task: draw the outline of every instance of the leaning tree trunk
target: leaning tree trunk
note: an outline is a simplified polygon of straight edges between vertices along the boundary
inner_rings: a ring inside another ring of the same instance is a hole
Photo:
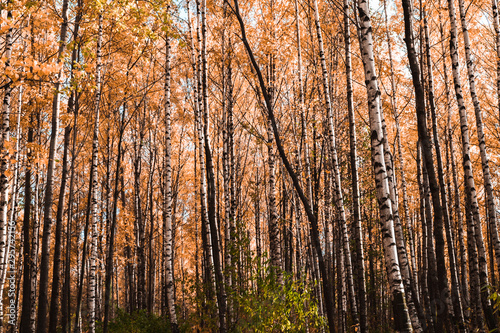
[[[251,62],[252,66],[256,73],[260,87],[260,91],[263,97],[267,111],[267,116],[271,123],[275,142],[282,161],[288,173],[292,180],[295,189],[303,205],[310,224],[310,229],[313,245],[317,254],[319,267],[322,277],[323,290],[327,312],[327,316],[330,332],[335,332],[334,307],[332,290],[327,278],[327,272],[320,241],[317,221],[310,204],[303,191],[298,178],[293,169],[287,157],[282,144],[272,106],[272,101],[270,97],[261,71],[247,38],[246,33],[245,26],[239,10],[238,0],[233,0],[234,4],[234,12],[239,24],[243,43]]]
[[[382,113],[380,97],[374,59],[372,30],[368,4],[367,0],[363,0],[358,3],[358,9],[360,29],[359,37],[365,77],[368,101],[371,135],[371,148],[372,162],[374,170],[376,187],[376,194],[379,205],[386,267],[388,275],[392,297],[393,309],[395,325],[396,330],[404,332],[411,332],[412,328],[405,300],[405,292],[401,275],[394,232],[394,222],[392,212],[392,204],[390,196],[390,191],[384,155],[384,143],[386,139],[383,132],[382,123],[383,118]]]
[[[298,1],[294,0],[295,10],[296,29],[297,47],[297,71],[299,90],[299,105],[301,125],[301,132],[303,148],[303,155],[305,171],[306,191],[310,205],[314,211],[311,170],[309,152],[309,144],[305,112],[304,107],[304,89],[302,73],[302,59],[299,11]],[[296,272],[297,278],[300,278],[302,270],[302,258],[301,251],[302,247],[301,232],[301,215],[300,205],[297,201],[295,193],[293,196],[294,204],[296,211],[296,223],[295,227],[296,233]],[[299,171],[302,170],[301,155],[298,156]]]

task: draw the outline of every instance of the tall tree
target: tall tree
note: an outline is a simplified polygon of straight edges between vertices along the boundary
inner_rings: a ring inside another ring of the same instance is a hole
[[[495,41],[497,61],[497,74],[496,72],[497,77],[496,81],[497,89],[497,100],[498,106],[497,106],[499,114],[499,121],[500,119],[500,29],[498,7],[498,0],[492,0],[492,17],[493,25],[495,33]]]
[[[55,159],[56,149],[59,132],[60,98],[61,93],[60,90],[64,79],[63,65],[62,67],[63,56],[66,46],[68,22],[68,0],[64,0],[62,8],[62,17],[63,21],[61,25],[59,41],[59,47],[57,55],[57,64],[61,65],[59,72],[56,77],[56,81],[54,87],[55,92],[52,103],[52,114],[51,133],[45,193],[44,201],[42,246],[41,247],[40,276],[37,329],[41,333],[46,332],[47,328],[48,286],[49,260],[49,244],[51,235],[52,223],[52,210],[53,200]]]
[[[201,27],[202,31],[201,56],[201,87],[202,99],[203,121],[202,127],[204,134],[204,142],[205,150],[208,193],[207,201],[208,207],[208,221],[210,226],[211,248],[213,260],[218,308],[219,318],[219,328],[220,332],[225,333],[227,328],[226,325],[226,297],[223,282],[222,268],[218,226],[216,222],[215,191],[216,193],[214,170],[208,132],[209,124],[208,78],[207,51],[207,28],[206,17],[207,7],[206,0],[201,0]]]
[[[434,96],[434,84],[429,33],[428,21],[425,8],[423,12],[424,20],[425,44],[425,53],[427,66],[428,96],[430,112],[431,113],[433,137],[436,154],[438,177],[441,196],[442,209],[443,217],[447,238],[448,253],[451,275],[452,296],[454,300],[453,305],[454,320],[457,326],[464,330],[464,322],[463,311],[459,289],[454,242],[452,235],[451,228],[444,176],[440,140],[438,134],[436,108]]]
[[[321,273],[321,277],[325,302],[326,306],[327,316],[330,332],[335,332],[334,314],[333,307],[332,290],[327,278],[327,273],[319,238],[318,223],[310,205],[301,187],[298,179],[284,151],[279,134],[272,106],[272,102],[262,74],[246,36],[245,25],[240,13],[238,0],[234,0],[234,11],[240,27],[241,37],[253,68],[257,74],[260,90],[264,100],[267,112],[267,116],[271,122],[275,141],[279,154],[288,174],[291,178],[295,189],[305,209],[310,225],[310,231],[313,245],[316,252]]]
[[[327,113],[329,130],[329,141],[330,155],[334,177],[334,195],[336,208],[339,210],[339,220],[342,233],[342,241],[343,251],[345,258],[345,265],[347,277],[347,285],[349,293],[349,298],[351,309],[351,314],[355,325],[359,325],[357,306],[355,298],[353,276],[351,252],[350,247],[350,243],[345,214],[343,195],[341,181],[337,152],[337,148],[332,106],[330,95],[329,80],[323,43],[322,33],[320,24],[318,4],[317,0],[313,0],[314,10],[314,17],[316,29],[316,34],[319,45],[319,55],[321,64],[324,101]]]
[[[476,89],[475,76],[476,76],[474,62],[472,58],[470,41],[466,15],[465,5],[463,0],[459,0],[459,9],[461,21],[465,52],[465,59],[468,75],[469,87],[474,109],[476,121],[476,125],[483,175],[484,186],[487,202],[486,207],[490,233],[497,264],[500,268],[500,239],[498,234],[497,221],[497,211],[495,203],[495,198],[493,192],[493,187],[489,164],[490,160],[488,155],[484,130],[482,111]]]
[[[271,121],[267,120],[267,139],[268,155],[267,159],[269,180],[268,181],[268,205],[267,203],[269,214],[268,222],[269,242],[269,252],[271,266],[279,282],[282,283],[282,258],[280,243],[280,238],[278,222],[277,199],[277,191],[275,151],[273,146],[274,136]],[[274,90],[275,92],[275,62],[274,55],[268,55],[269,60],[268,71],[268,93],[271,99],[273,107],[276,104]]]
[[[359,304],[360,331],[364,333],[367,329],[366,289],[365,277],[364,260],[363,238],[360,207],[359,179],[357,163],[358,158],[356,144],[356,121],[354,111],[352,85],[352,70],[350,33],[350,4],[348,0],[344,0],[344,28],[346,75],[347,102],[349,121],[350,143],[350,163],[352,182],[352,197],[353,205],[352,209],[353,213],[354,237],[355,245],[353,251],[356,256],[355,261],[355,269],[357,292],[357,297]]]
[[[496,325],[490,309],[489,300],[489,289],[480,287],[488,285],[488,277],[486,255],[485,247],[481,227],[480,229],[481,222],[477,197],[470,153],[470,139],[467,116],[463,94],[459,70],[457,31],[456,14],[454,1],[448,0],[448,8],[451,28],[450,31],[450,53],[452,64],[452,69],[455,92],[460,118],[460,123],[462,147],[462,160],[464,176],[465,190],[467,198],[466,202],[471,204],[465,207],[470,207],[472,217],[469,221],[474,234],[476,245],[467,247],[473,252],[469,254],[469,259],[473,256],[478,256],[479,268],[479,280],[480,286],[475,286],[481,293],[481,301],[489,329],[493,329]]]
[[[92,158],[91,173],[93,174],[91,186],[91,190],[92,194],[90,203],[91,209],[91,249],[90,253],[89,272],[89,333],[94,333],[96,329],[96,290],[97,286],[96,275],[98,255],[98,239],[99,235],[97,210],[98,208],[97,196],[98,184],[98,175],[97,168],[98,164],[99,142],[99,126],[101,93],[102,77],[101,79],[102,63],[102,50],[103,28],[103,14],[99,11],[98,18],[98,31],[96,51],[96,70],[95,106],[95,115],[93,136],[92,143]]]
[[[7,241],[9,189],[8,171],[9,161],[9,148],[10,126],[11,100],[11,96],[13,88],[13,72],[6,76],[6,82],[3,88],[2,113],[2,123],[0,131],[0,221],[0,285],[3,286],[5,276],[3,273],[5,270],[4,258],[6,254]],[[13,37],[14,31],[13,27],[9,25],[5,38],[5,68],[10,70],[12,59]],[[12,2],[8,1],[6,5],[10,7],[7,10],[7,22],[12,24]],[[4,315],[4,311],[3,302],[0,302],[0,328],[3,327]],[[0,295],[3,295],[3,288],[0,288]]]
[[[165,195],[164,202],[165,215],[164,220],[164,248],[163,257],[166,277],[166,301],[172,332],[176,333],[179,331],[177,322],[177,318],[175,306],[174,291],[173,260],[172,255],[174,246],[172,236],[172,164],[172,147],[171,138],[172,134],[171,117],[170,92],[171,87],[170,83],[171,77],[170,54],[170,37],[167,32],[165,38],[166,57],[165,60],[165,145],[165,173],[164,177],[165,181],[164,188]]]
[[[372,164],[375,176],[376,194],[380,211],[384,249],[385,263],[387,269],[393,305],[395,330],[406,332],[412,331],[411,323],[405,299],[405,292],[402,280],[394,234],[394,224],[390,191],[384,155],[384,144],[387,139],[384,135],[382,124],[383,117],[381,108],[380,93],[374,62],[372,29],[368,2],[363,0],[358,3],[358,12],[360,28],[359,39],[366,83],[371,136],[371,148]]]
[[[439,187],[435,173],[431,142],[428,133],[424,90],[421,81],[421,71],[414,45],[414,40],[412,23],[410,13],[411,4],[406,0],[402,1],[405,20],[405,42],[407,48],[416,100],[415,106],[417,115],[419,139],[422,145],[422,152],[424,165],[428,176],[429,185],[432,198],[432,205],[434,214],[433,229],[433,234],[435,241],[436,260],[438,279],[438,293],[433,297],[440,297],[439,301],[443,306],[443,310],[439,314],[439,319],[437,323],[437,329],[444,329],[444,325],[448,325],[448,319],[449,312],[448,308],[451,303],[449,296],[449,290],[446,269],[444,249],[443,222],[443,213],[440,198]]]

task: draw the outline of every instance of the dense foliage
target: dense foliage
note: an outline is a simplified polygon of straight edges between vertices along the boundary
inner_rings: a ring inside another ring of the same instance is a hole
[[[499,330],[500,238],[498,233],[500,156],[500,34],[497,0],[342,1],[338,0],[53,0],[4,0],[0,2],[0,260],[0,332],[325,332],[453,332]]]

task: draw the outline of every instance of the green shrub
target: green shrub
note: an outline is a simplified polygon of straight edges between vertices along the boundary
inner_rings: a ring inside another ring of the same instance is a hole
[[[237,323],[235,326],[235,331],[240,332],[305,332],[307,327],[318,330],[326,325],[324,318],[319,315],[318,308],[311,294],[311,290],[306,284],[301,281],[294,281],[290,276],[284,276],[283,281],[283,286],[277,283],[275,275],[266,268],[262,274],[257,274],[253,279],[257,286],[256,290],[249,290],[242,294],[238,299],[240,310],[240,315]]]
[[[130,314],[121,309],[117,309],[117,317],[112,320],[109,324],[109,333],[170,333],[170,326],[167,319],[154,314],[150,314],[145,310],[141,310]],[[102,333],[102,324],[101,324],[98,331]]]

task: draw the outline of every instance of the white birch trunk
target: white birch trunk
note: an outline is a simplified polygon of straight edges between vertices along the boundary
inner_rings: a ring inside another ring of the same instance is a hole
[[[451,172],[453,176],[454,190],[453,199],[451,199],[452,194],[450,189],[449,193],[450,197],[449,206],[453,203],[453,207],[455,212],[456,226],[458,230],[458,239],[460,252],[457,258],[457,267],[458,265],[458,257],[460,257],[461,276],[460,287],[460,296],[462,299],[462,304],[464,319],[466,323],[468,320],[468,307],[464,306],[468,303],[469,296],[468,298],[469,291],[467,279],[467,271],[466,267],[467,263],[467,255],[464,242],[463,221],[460,204],[460,198],[458,178],[455,158],[455,154],[453,138],[453,130],[451,118],[451,103],[450,90],[448,84],[448,68],[445,60],[443,62],[443,67],[447,114],[447,127],[446,132],[451,162]],[[445,38],[443,22],[442,21],[441,12],[439,12],[440,33],[443,40]],[[446,48],[444,42],[442,45],[442,52],[443,56],[446,55]],[[452,217],[450,208],[450,218]],[[449,182],[449,187],[452,187]],[[448,172],[450,167],[448,166]]]
[[[103,17],[100,12],[98,20],[98,31],[96,57],[96,73],[95,108],[95,125],[93,137],[92,152],[92,160],[91,171],[93,174],[91,203],[91,241],[90,245],[91,249],[90,253],[89,274],[89,333],[95,333],[96,327],[96,291],[97,283],[96,279],[98,238],[99,237],[98,230],[97,200],[98,178],[97,168],[98,164],[99,134],[99,127],[100,105],[101,94],[102,46],[103,24]]]
[[[459,9],[461,20],[463,39],[464,37],[465,57],[468,75],[469,86],[476,118],[476,126],[480,152],[482,167],[485,192],[486,192],[487,208],[490,231],[497,265],[500,269],[500,240],[497,228],[497,214],[494,200],[493,187],[489,166],[489,157],[487,151],[482,116],[482,112],[478,96],[476,91],[474,63],[471,54],[471,49],[467,24],[466,18],[466,14],[463,0],[459,0]]]
[[[0,275],[2,278],[0,287],[3,291],[3,272],[5,269],[4,259],[6,250],[8,215],[9,182],[7,172],[9,165],[9,147],[10,125],[11,98],[12,88],[12,79],[8,77],[4,90],[4,94],[1,113],[1,120],[2,122],[0,132]],[[10,67],[11,63],[13,40],[13,28],[10,26],[5,37],[5,68]],[[4,326],[3,325],[4,314],[3,309],[3,302],[0,302],[0,327]],[[7,21],[12,21],[12,13],[10,9],[7,13]]]
[[[166,142],[165,153],[165,198],[164,205],[165,212],[164,239],[164,264],[166,276],[166,301],[172,332],[177,333],[178,329],[177,318],[175,309],[174,288],[173,263],[172,257],[173,253],[172,224],[172,170],[171,161],[172,157],[171,136],[172,132],[171,119],[171,100],[170,102],[171,87],[170,83],[171,79],[170,56],[170,38],[167,33],[166,38],[165,87],[165,138]]]
[[[488,285],[488,275],[485,246],[481,229],[481,220],[479,210],[470,154],[470,138],[468,126],[467,114],[464,102],[461,81],[459,71],[457,33],[456,12],[453,0],[448,0],[448,7],[451,27],[450,32],[450,49],[452,64],[452,70],[456,96],[460,118],[460,124],[462,144],[462,151],[465,188],[467,195],[471,195],[469,199],[472,216],[470,220],[476,241],[476,253],[478,254],[480,283],[482,287]],[[483,301],[483,310],[487,311],[489,301],[488,298],[489,291],[486,287],[481,294]],[[473,249],[475,247],[468,247]],[[480,286],[477,287],[481,290]]]
[[[308,136],[305,116],[304,105],[304,92],[302,72],[302,63],[301,40],[300,34],[299,15],[299,9],[297,0],[295,0],[295,13],[296,27],[297,49],[297,71],[299,90],[299,106],[301,121],[301,128],[303,139],[304,149],[303,151],[306,176],[306,189],[309,201],[311,208],[313,208],[313,197],[312,190],[311,171],[309,159],[309,149]],[[299,162],[301,157],[299,155]]]
[[[386,27],[386,35],[388,50],[391,80],[391,104],[394,116],[396,131],[396,140],[398,152],[398,158],[402,192],[403,196],[403,200],[404,218],[406,222],[408,230],[408,238],[410,249],[412,269],[413,268],[412,282],[416,287],[418,284],[418,280],[413,235],[413,227],[409,215],[408,200],[406,180],[404,169],[404,163],[401,140],[401,130],[399,122],[399,118],[396,101],[396,86],[394,77],[395,77],[393,65],[392,48],[388,24],[387,5],[385,0],[384,2],[384,11]],[[394,188],[396,192],[397,184],[396,179],[394,176]],[[415,296],[418,301],[418,293]]]
[[[282,269],[281,252],[278,222],[278,217],[276,199],[276,176],[275,155],[273,146],[274,136],[271,121],[268,119],[267,128],[268,165],[269,179],[269,188],[268,207],[269,213],[268,222],[270,253],[270,261],[277,278],[277,280],[281,285],[282,281]],[[269,82],[268,86],[269,94],[273,105],[275,104],[274,97],[274,60],[273,56],[270,56],[269,75]]]
[[[356,124],[354,112],[353,98],[352,79],[351,45],[350,16],[349,0],[344,0],[344,26],[345,52],[346,74],[347,99],[349,119],[350,145],[350,157],[352,184],[352,197],[353,204],[352,208],[353,212],[354,236],[355,245],[354,249],[355,261],[355,268],[357,292],[357,298],[359,303],[360,331],[364,333],[367,329],[366,289],[364,261],[363,236],[361,220],[360,204],[359,199],[359,179],[357,163],[356,130]]]
[[[22,102],[23,86],[19,86],[19,92],[18,107],[16,121],[16,132],[14,153],[13,160],[15,161],[14,172],[12,179],[12,186],[13,192],[11,198],[9,219],[6,233],[6,255],[4,256],[3,269],[1,279],[2,283],[0,286],[3,286],[5,282],[7,271],[17,271],[15,262],[16,240],[17,231],[16,233],[18,202],[18,186],[19,168],[20,164],[19,160],[19,146],[21,127],[20,129]],[[0,299],[3,299],[4,288],[0,288]],[[3,312],[3,304],[1,306],[0,314]],[[8,299],[12,299],[10,295]],[[16,318],[14,321],[17,320],[17,313]]]
[[[213,254],[212,250],[211,231],[209,222],[207,190],[207,175],[205,153],[205,132],[203,129],[204,125],[202,113],[203,113],[202,73],[202,58],[201,54],[202,44],[200,29],[200,22],[197,23],[197,35],[199,50],[195,64],[196,69],[195,70],[197,88],[194,92],[197,102],[195,108],[198,137],[198,142],[199,148],[198,153],[200,168],[200,188],[201,210],[201,219],[205,226],[207,241],[207,246],[208,250],[206,254],[208,266],[208,278],[214,291],[216,290],[215,283]],[[198,13],[201,6],[198,0],[197,1]]]
[[[211,243],[210,230],[208,221],[207,200],[207,190],[206,171],[204,153],[204,137],[202,127],[202,122],[201,111],[202,107],[201,84],[201,65],[201,52],[196,53],[194,39],[191,32],[190,12],[188,8],[188,17],[190,34],[191,54],[191,59],[194,78],[193,90],[195,119],[195,128],[197,133],[198,149],[198,157],[200,168],[200,191],[201,213],[201,223],[205,224],[207,235],[207,245],[210,250],[211,248]],[[211,251],[206,252],[209,272],[207,272],[213,288],[215,290],[213,274],[213,261]],[[201,35],[199,29],[199,24],[196,25],[197,42],[200,49],[201,49]],[[198,9],[200,5],[198,0],[196,2]]]
[[[358,3],[358,9],[360,29],[360,46],[364,69],[368,101],[369,114],[371,134],[371,152],[375,178],[377,200],[379,205],[383,239],[385,263],[389,281],[393,304],[396,329],[403,332],[412,332],[412,327],[405,301],[405,293],[399,263],[394,231],[394,224],[388,177],[384,155],[384,146],[386,139],[383,132],[382,114],[380,97],[374,59],[372,30],[368,4],[367,0],[363,0]]]
[[[332,167],[334,174],[335,187],[333,196],[336,201],[336,205],[339,210],[340,226],[342,229],[342,243],[345,259],[345,265],[347,277],[347,284],[351,309],[352,318],[355,326],[359,325],[357,306],[355,298],[352,264],[349,235],[348,233],[344,207],[341,180],[338,162],[335,130],[333,118],[332,104],[331,102],[327,68],[324,50],[322,34],[319,17],[318,2],[314,0],[314,5],[316,32],[319,45],[319,53],[322,71],[324,95],[327,112],[329,131],[330,151],[330,155],[332,162]]]
[[[496,80],[497,90],[497,106],[499,114],[499,121],[500,119],[500,26],[499,21],[498,4],[498,0],[492,0],[492,17],[493,25],[495,33],[495,42],[497,59],[497,76]]]
[[[441,152],[440,140],[438,134],[436,108],[434,97],[434,82],[432,68],[432,63],[430,47],[430,40],[428,23],[426,11],[423,11],[424,23],[424,30],[426,51],[428,87],[428,96],[430,107],[432,122],[433,133],[437,164],[440,187],[442,207],[443,217],[447,239],[451,281],[452,290],[451,290],[454,302],[448,296],[445,300],[449,309],[453,311],[454,320],[463,331],[464,327],[463,309],[459,289],[458,276],[456,266],[456,260],[455,249],[453,241],[446,191],[446,186],[444,182],[443,166]]]

